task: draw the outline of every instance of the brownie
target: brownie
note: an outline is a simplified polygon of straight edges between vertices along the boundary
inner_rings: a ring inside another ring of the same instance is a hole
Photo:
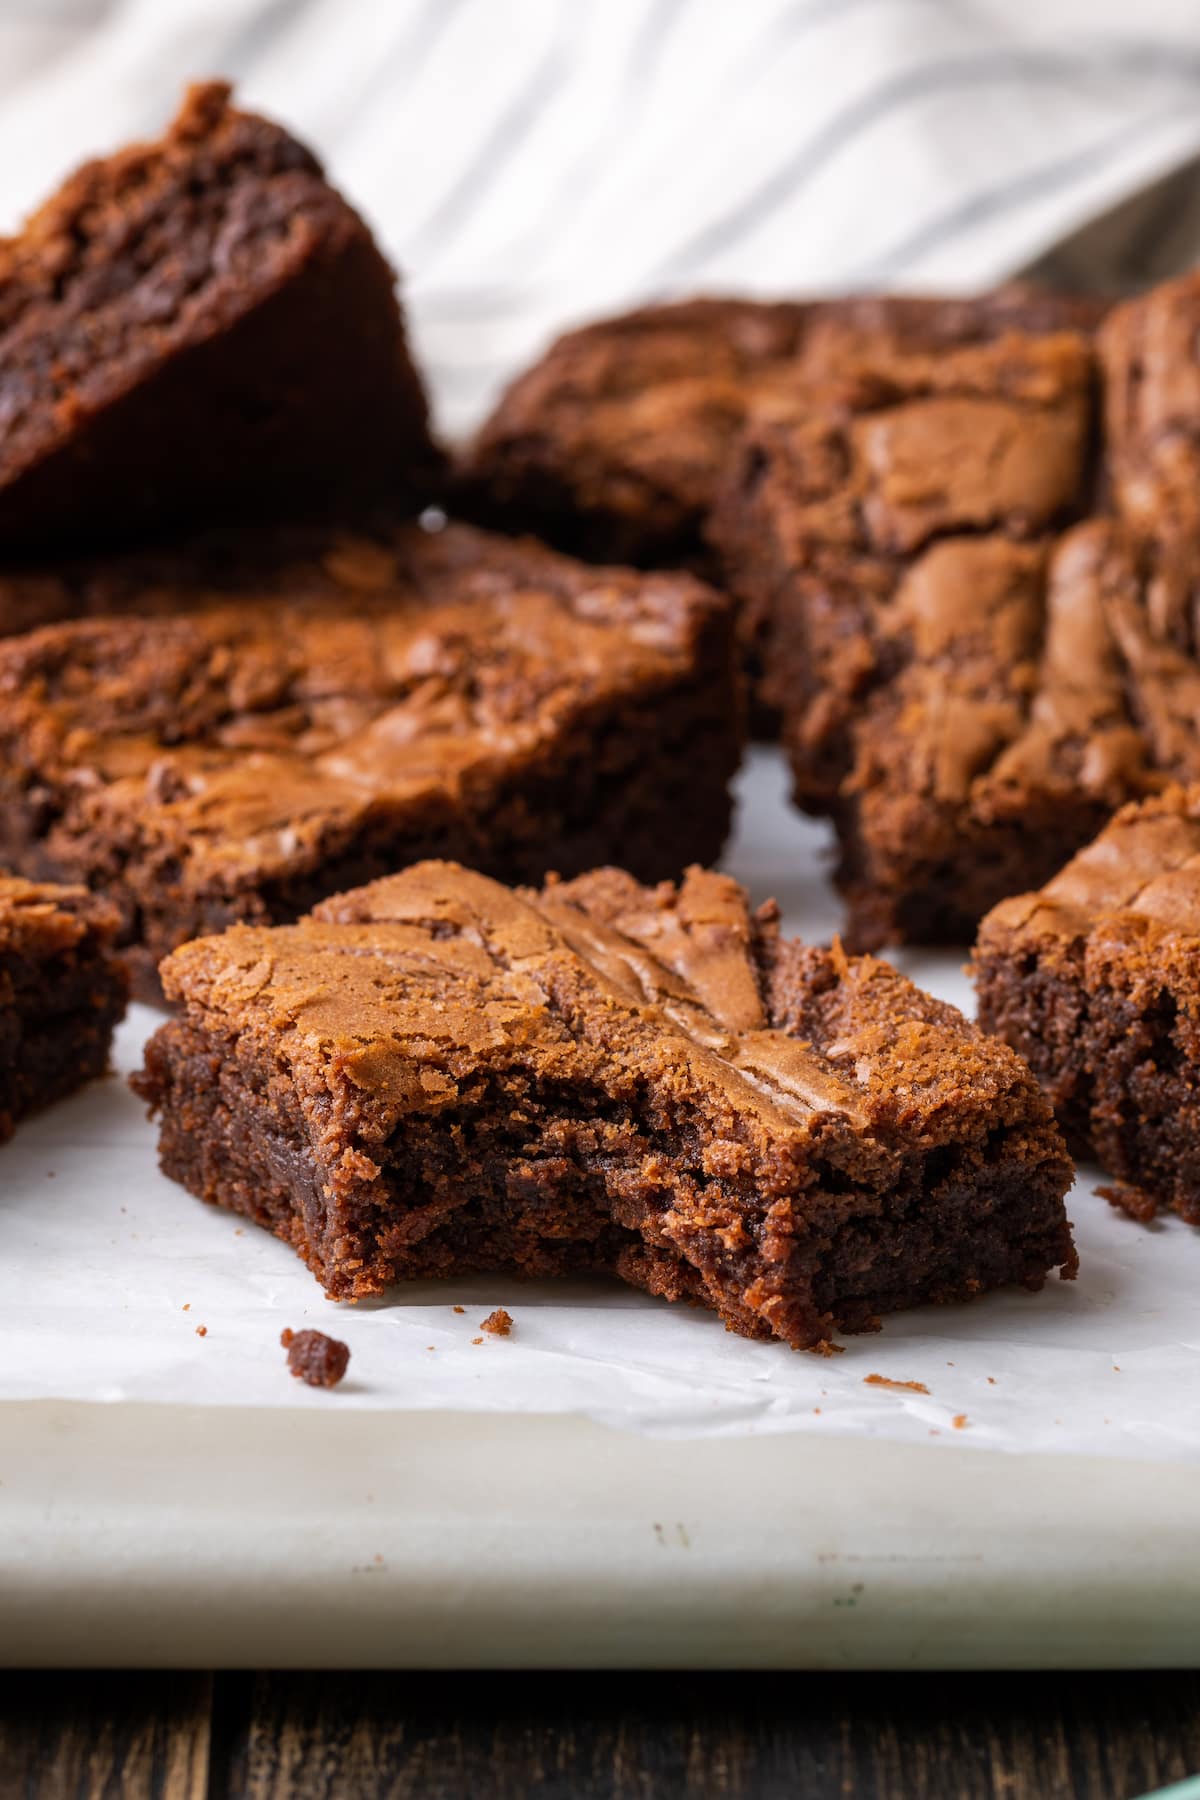
[[[1008,1282],[1037,1288],[1052,1267],[1072,1275],[1076,1261],[1062,1200],[1073,1174],[1048,1104],[1020,1058],[884,964],[782,939],[773,907],[754,914],[734,880],[693,869],[680,886],[645,888],[615,868],[520,893],[454,864],[435,860],[326,902],[294,926],[244,927],[181,947],[163,966],[165,992],[183,1009],[151,1039],[136,1088],[160,1117],[162,1168],[198,1195],[257,1220],[294,1245],[332,1297],[377,1295],[398,1279],[500,1271],[533,1277],[609,1272],[652,1293],[714,1307],[730,1329],[807,1348],[834,1332],[874,1329],[881,1314],[920,1302],[957,1300]]]
[[[1200,275],[1191,274],[1154,287],[1113,310],[1098,338],[1104,380],[1107,471],[1115,507],[1133,531],[1152,540],[1195,548],[1200,534]]]
[[[567,333],[509,387],[472,447],[463,472],[464,502],[491,524],[532,530],[578,555],[646,564],[691,563],[708,555],[702,530],[749,407],[778,383],[818,377],[848,346],[881,340],[936,349],[982,341],[1012,327],[1037,332],[1094,325],[1103,310],[1100,302],[1012,287],[969,299],[855,296],[836,301],[762,302],[740,299],[704,299],[647,307]]]
[[[1200,787],[1172,786],[1159,795],[1122,809],[1103,831],[1040,891],[1007,899],[983,921],[973,957],[981,1025],[1016,1048],[1028,1061],[1055,1107],[1075,1155],[1095,1159],[1121,1183],[1114,1197],[1140,1215],[1167,1206],[1200,1225],[1200,1102],[1194,1074],[1200,1055]]]
[[[0,1141],[10,1137],[18,1120],[62,1097],[106,1071],[114,1028],[126,1010],[126,977],[111,953],[119,919],[114,907],[82,888],[35,883],[0,873]]]
[[[155,997],[157,960],[182,940],[242,919],[268,924],[296,917],[325,895],[431,854],[448,853],[510,880],[539,880],[549,869],[571,874],[617,856],[646,879],[675,874],[690,860],[716,857],[730,823],[729,781],[739,758],[739,728],[730,603],[688,575],[646,575],[579,564],[536,545],[455,526],[435,534],[404,525],[385,537],[332,540],[325,556],[225,578],[211,595],[192,580],[143,594],[154,628],[132,613],[55,625],[0,643],[0,857],[25,874],[82,881],[116,900],[139,995]]]
[[[709,526],[744,603],[761,625],[766,698],[780,708],[798,803],[835,820],[852,943],[859,948],[896,940],[969,943],[980,916],[1007,894],[1041,884],[1124,801],[1145,792],[1156,769],[1186,774],[1191,750],[1158,743],[1162,696],[1145,660],[1159,633],[1162,559],[1153,567],[1127,531],[1102,519],[1061,530],[1094,503],[1093,348],[1083,333],[1015,334],[934,354],[876,343],[848,354],[817,396],[803,387],[759,403]]]
[[[280,1337],[280,1345],[286,1350],[289,1372],[309,1386],[331,1388],[338,1385],[344,1377],[350,1362],[350,1351],[348,1345],[317,1330],[309,1329],[297,1332],[285,1327]]]
[[[429,439],[424,395],[408,354],[393,276],[363,221],[328,184],[316,159],[282,128],[233,108],[226,84],[193,86],[162,141],[131,147],[79,169],[14,238],[0,241],[0,546],[4,551],[161,529],[172,519],[200,520],[358,506],[368,494],[384,494],[411,508],[426,494],[438,462]]]

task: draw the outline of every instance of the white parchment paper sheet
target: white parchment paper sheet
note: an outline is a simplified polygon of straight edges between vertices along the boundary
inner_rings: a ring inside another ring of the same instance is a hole
[[[1173,1218],[1146,1228],[1115,1214],[1082,1177],[1070,1200],[1083,1264],[1078,1281],[889,1318],[881,1335],[847,1339],[843,1354],[827,1359],[730,1337],[711,1315],[653,1300],[614,1284],[529,1285],[501,1278],[400,1288],[386,1303],[331,1305],[292,1252],[254,1227],[202,1205],[157,1173],[153,1130],[124,1080],[159,1015],[136,1007],[118,1037],[117,1075],[23,1126],[0,1154],[0,1399],[141,1400],[255,1406],[575,1412],[645,1433],[713,1436],[795,1430],[1009,1449],[1180,1459],[1200,1458],[1200,1235]],[[780,759],[759,750],[742,776],[739,825],[726,862],[757,898],[778,897],[789,929],[823,940],[838,926],[839,906],[823,875],[828,835],[789,809]],[[288,1376],[278,1333],[308,1324],[342,1336],[352,1347],[350,1374],[336,1392],[311,1391]],[[908,954],[905,967],[934,991],[969,1008],[972,996],[956,955]],[[473,1343],[485,1313],[503,1304],[516,1320],[512,1337]],[[924,1385],[928,1393],[867,1383],[871,1374]]]

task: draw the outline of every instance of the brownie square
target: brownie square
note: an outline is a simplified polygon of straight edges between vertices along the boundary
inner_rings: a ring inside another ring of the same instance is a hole
[[[1069,327],[1090,329],[1104,310],[1099,302],[1013,286],[969,299],[860,296],[821,302],[700,299],[639,309],[565,334],[508,388],[472,446],[463,471],[463,495],[477,516],[501,528],[529,529],[577,555],[649,565],[707,560],[703,530],[749,408],[778,384],[818,378],[846,347],[880,340],[937,350],[982,341],[1013,328],[1042,333]]]
[[[513,881],[577,871],[617,855],[647,879],[676,873],[690,860],[717,856],[731,816],[728,784],[739,760],[739,724],[730,603],[687,575],[643,575],[576,564],[541,547],[456,526],[435,534],[409,525],[372,538],[329,539],[326,552],[273,564],[260,547],[245,565],[228,565],[211,592],[194,568],[140,594],[154,627],[132,612],[56,625],[0,643],[0,855],[25,874],[81,881],[115,900],[140,995],[155,997],[157,960],[182,940],[241,919],[270,923],[296,917],[325,895],[431,854],[448,853]]]
[[[172,522],[345,509],[381,493],[414,507],[425,493],[438,462],[428,436],[425,399],[409,357],[392,273],[362,220],[325,180],[316,159],[280,127],[234,108],[223,83],[192,87],[165,137],[82,167],[11,239],[0,241],[0,548],[62,547],[65,540],[128,538]]]
[[[1024,1055],[1047,1092],[1076,1155],[1094,1158],[1122,1184],[1111,1197],[1141,1216],[1167,1206],[1200,1225],[1200,1099],[1194,1074],[1200,1058],[1200,788],[1172,786],[1160,795],[1122,809],[1100,835],[1039,891],[1004,900],[983,922],[973,957],[980,1023]]]
[[[765,697],[781,709],[798,802],[835,820],[854,945],[892,941],[969,942],[979,918],[1004,895],[1040,884],[1126,800],[1145,792],[1155,769],[1188,774],[1195,755],[1182,732],[1168,745],[1168,713],[1181,702],[1187,670],[1162,635],[1162,572],[1117,525],[1096,520],[1058,537],[1058,527],[1091,504],[1093,353],[1080,333],[1014,335],[933,355],[879,345],[849,354],[818,400],[805,388],[760,404],[710,528],[745,604],[761,623]]]
[[[127,983],[112,953],[118,920],[115,909],[85,889],[34,883],[0,873],[0,1141],[11,1137],[17,1121],[106,1072],[113,1031],[125,1011]]]
[[[199,1196],[254,1218],[294,1245],[332,1297],[375,1295],[399,1279],[498,1269],[533,1276],[605,1271],[656,1294],[712,1306],[731,1330],[803,1347],[824,1343],[832,1332],[874,1329],[881,1314],[919,1302],[958,1300],[1007,1282],[1037,1288],[1052,1267],[1072,1275],[1076,1260],[1062,1202],[1072,1171],[1047,1103],[1020,1059],[885,964],[782,939],[773,907],[755,913],[731,879],[693,869],[680,886],[643,887],[615,868],[518,894],[454,863],[431,862],[328,901],[292,927],[244,927],[181,947],[163,966],[164,989],[182,1010],[151,1039],[137,1089],[160,1116],[162,1167]]]

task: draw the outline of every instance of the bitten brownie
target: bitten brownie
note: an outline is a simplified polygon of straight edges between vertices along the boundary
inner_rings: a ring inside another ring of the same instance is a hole
[[[165,992],[183,1009],[151,1039],[136,1087],[160,1117],[162,1167],[199,1196],[256,1218],[294,1246],[333,1297],[375,1295],[400,1278],[501,1270],[536,1276],[603,1270],[669,1299],[694,1298],[715,1309],[731,1330],[811,1347],[905,1305],[961,1299],[1008,1282],[1036,1288],[1054,1266],[1071,1276],[1076,1261],[1062,1200],[1073,1174],[1048,1104],[1020,1059],[885,964],[783,940],[772,907],[752,915],[744,891],[729,878],[693,869],[681,885],[647,889],[613,868],[520,894],[448,862],[430,862],[329,901],[294,926],[243,928],[181,947],[163,966]]]
[[[1075,1154],[1096,1159],[1123,1184],[1112,1197],[1142,1217],[1161,1205],[1200,1225],[1200,1099],[1194,1075],[1200,1060],[1200,787],[1174,787],[1143,803],[1128,806],[1041,891],[1005,900],[983,921],[973,958],[981,1024],[1024,1055],[1051,1099]]]
[[[429,439],[424,395],[408,355],[393,276],[361,219],[327,183],[315,158],[280,127],[231,107],[227,85],[212,83],[191,88],[165,138],[84,166],[30,219],[19,236],[0,242],[0,546],[8,550],[158,530],[168,523],[257,514],[303,516],[315,507],[343,509],[380,493],[413,506],[426,494],[437,460]]]
[[[472,447],[463,471],[464,501],[490,524],[532,530],[563,548],[591,558],[647,564],[692,563],[707,556],[703,528],[749,408],[778,385],[821,378],[833,358],[855,345],[879,340],[936,350],[982,341],[1013,328],[1033,333],[1094,326],[1104,308],[1096,301],[1012,287],[969,299],[857,296],[830,302],[760,302],[732,299],[705,299],[648,307],[567,333],[509,387]]]
[[[226,574],[213,595],[194,579],[149,588],[140,598],[155,622],[128,615],[55,625],[0,643],[0,858],[30,876],[79,880],[115,899],[140,995],[155,996],[157,960],[181,941],[243,919],[266,923],[294,918],[327,894],[431,854],[450,853],[509,880],[540,880],[550,869],[569,874],[618,856],[646,879],[675,874],[691,860],[716,858],[730,822],[729,784],[740,748],[730,603],[687,575],[644,575],[577,564],[536,545],[453,526],[435,535],[407,525],[371,539],[332,539],[324,555]]]
[[[10,1137],[18,1120],[105,1073],[114,1029],[125,1011],[127,988],[126,977],[111,953],[119,919],[114,907],[82,888],[38,884],[0,873],[0,1140]]]

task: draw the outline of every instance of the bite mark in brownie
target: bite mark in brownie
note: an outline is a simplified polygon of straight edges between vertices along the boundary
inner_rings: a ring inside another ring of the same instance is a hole
[[[240,918],[265,923],[294,918],[323,896],[431,854],[448,853],[510,880],[538,880],[551,869],[570,874],[616,856],[651,880],[718,855],[731,813],[728,786],[741,747],[729,603],[687,575],[643,575],[576,564],[538,546],[455,526],[433,535],[411,525],[369,540],[343,540],[270,576],[255,566],[212,591],[182,580],[143,594],[154,628],[131,614],[53,626],[0,644],[0,855],[28,876],[82,881],[114,898],[141,995],[155,997],[157,961],[177,943]]]
[[[279,126],[233,108],[227,84],[194,86],[162,140],[132,147],[78,170],[12,239],[0,240],[0,545],[7,551],[157,532],[173,521],[340,512],[382,495],[413,510],[428,493],[440,464],[429,438],[424,394],[409,357],[392,274],[364,223],[325,180],[317,160]]]
[[[1008,1282],[1037,1288],[1052,1267],[1072,1275],[1076,1261],[1062,1201],[1072,1172],[1047,1104],[1021,1060],[884,964],[783,940],[773,908],[754,914],[733,880],[693,869],[682,884],[647,889],[614,868],[520,894],[447,862],[430,862],[329,901],[292,927],[244,927],[182,947],[163,965],[164,988],[181,1009],[150,1041],[136,1088],[159,1116],[162,1167],[199,1196],[253,1217],[295,1246],[331,1296],[377,1295],[398,1279],[497,1270],[531,1276],[606,1272],[670,1299],[694,1298],[715,1309],[733,1331],[815,1347],[836,1331],[872,1330],[883,1313],[925,1301],[953,1301]]]
[[[125,1012],[127,982],[112,953],[119,918],[114,908],[81,888],[38,884],[0,873],[0,1141],[10,1137],[18,1121],[106,1072],[114,1028]]]
[[[1098,1160],[1119,1181],[1118,1202],[1143,1218],[1158,1206],[1169,1207],[1200,1225],[1200,1103],[1194,1075],[1200,1059],[1200,787],[1177,787],[1126,808],[1040,891],[1007,899],[983,921],[973,956],[981,1023],[1025,1057],[1050,1097],[1075,1155]]]

